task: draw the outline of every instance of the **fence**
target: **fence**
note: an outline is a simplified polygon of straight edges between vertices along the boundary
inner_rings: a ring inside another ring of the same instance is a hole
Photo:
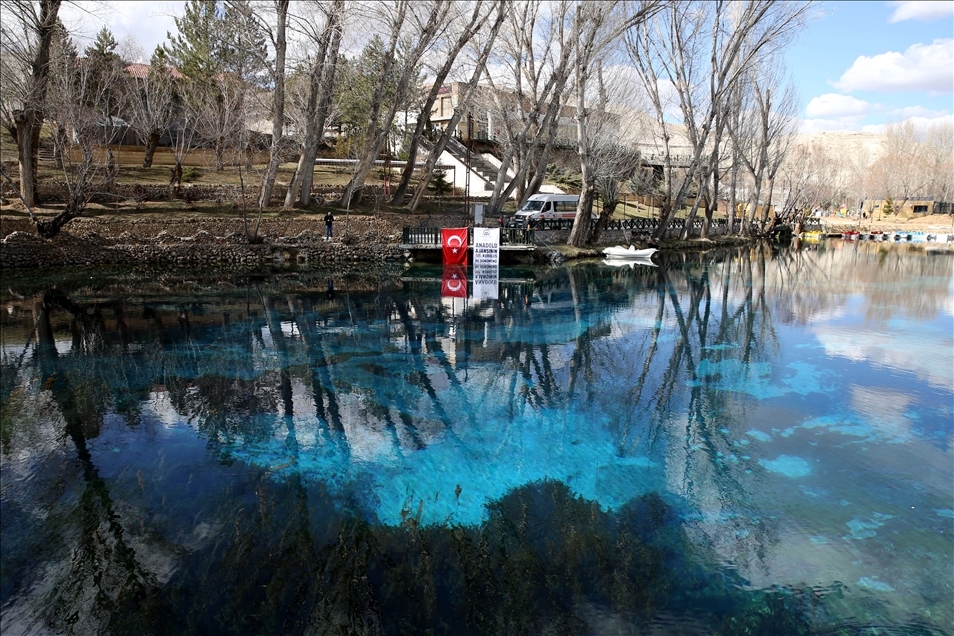
[[[429,246],[441,246],[441,229],[437,228],[415,227],[404,227],[402,234],[402,243],[406,245]],[[530,246],[534,245],[534,229],[500,229],[500,245]],[[468,228],[468,244],[473,244],[473,228]]]
[[[629,219],[618,219],[610,221],[605,227],[606,230],[656,230],[659,225],[659,220],[655,218],[631,218]],[[573,219],[562,220],[540,220],[533,225],[534,230],[571,230],[574,223]],[[668,227],[669,230],[682,230],[686,224],[686,218],[676,218],[671,221]],[[727,219],[719,218],[712,221],[711,228],[722,229],[727,228]],[[705,220],[696,218],[691,225],[691,229],[695,231],[701,231]]]
[[[529,229],[515,228],[501,228],[501,245],[534,245],[534,231],[559,230],[572,230],[574,220],[539,220]],[[404,245],[441,246],[441,232],[440,228],[414,227],[404,227],[402,236]],[[613,220],[608,223],[604,230],[649,231],[656,230],[660,224],[657,218],[631,218]],[[722,218],[711,221],[710,232],[724,232],[728,226],[727,219]],[[668,224],[668,231],[675,231],[684,229],[686,225],[686,218],[675,218]],[[699,234],[704,227],[704,219],[695,219],[691,224],[690,230]],[[468,228],[470,244],[473,242],[473,228]]]

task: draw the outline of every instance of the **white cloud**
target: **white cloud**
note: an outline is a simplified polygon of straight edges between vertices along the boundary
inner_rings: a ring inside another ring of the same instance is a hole
[[[917,116],[919,115],[905,117],[900,120],[901,123],[910,123],[917,129],[923,131],[942,124],[954,125],[954,114],[939,114],[931,116]],[[886,130],[887,124],[872,124],[861,127],[862,132],[878,133],[882,133]],[[930,113],[935,111],[925,111]]]
[[[914,44],[903,53],[889,52],[871,57],[863,56],[857,58],[853,64],[834,85],[838,89],[847,92],[859,90],[878,91],[891,91],[922,90],[934,93],[950,93],[954,88],[954,39],[935,39],[931,44]]]
[[[812,99],[807,106],[805,112],[806,116],[813,118],[832,118],[855,117],[865,116],[871,109],[869,103],[850,96],[830,93]]]
[[[183,16],[185,2],[181,0],[173,1],[105,2],[82,0],[74,3],[64,3],[60,13],[61,19],[77,40],[77,44],[80,50],[93,41],[97,32],[105,25],[110,29],[118,42],[128,38],[142,49],[146,62],[157,45],[166,41],[167,32],[177,33],[173,16]]]
[[[912,118],[933,119],[942,118],[950,115],[947,111],[933,110],[917,105],[893,109],[889,114],[903,121]]]
[[[954,2],[938,0],[920,1],[903,1],[889,2],[888,4],[895,7],[894,13],[889,19],[889,23],[895,23],[908,20],[932,21],[954,16]]]
[[[805,110],[806,119],[800,123],[800,131],[805,133],[858,130],[864,120],[869,116],[881,110],[881,105],[874,104],[849,96],[831,93],[812,98]]]

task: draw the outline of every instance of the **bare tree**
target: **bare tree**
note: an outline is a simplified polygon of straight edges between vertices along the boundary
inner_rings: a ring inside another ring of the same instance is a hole
[[[333,0],[330,6],[318,5],[320,12],[324,14],[322,29],[317,29],[317,21],[295,16],[293,22],[311,41],[317,44],[316,54],[309,62],[307,81],[308,92],[301,109],[304,133],[301,156],[287,191],[284,203],[285,208],[292,207],[296,199],[303,205],[308,205],[314,176],[314,167],[319,145],[324,135],[324,129],[331,110],[332,96],[342,35],[342,19],[345,7],[344,0]]]
[[[145,147],[143,167],[148,168],[152,166],[154,154],[162,136],[174,122],[175,110],[175,103],[173,82],[182,74],[161,62],[161,57],[154,54],[148,69],[144,69],[139,66],[127,67],[130,77],[126,85],[129,93],[127,100],[128,106],[127,119],[131,127]]]
[[[470,108],[480,78],[483,74],[486,67],[487,60],[492,50],[501,26],[506,15],[507,1],[499,0],[497,4],[497,17],[492,26],[490,32],[483,40],[479,47],[479,53],[470,80],[464,85],[460,95],[460,102],[457,106],[451,118],[435,142],[422,171],[419,184],[407,207],[411,210],[415,210],[419,204],[429,183],[437,162],[466,111]],[[409,158],[409,167],[413,166]]]
[[[0,22],[0,51],[4,60],[0,65],[0,123],[11,134],[17,146],[20,182],[19,187],[20,196],[26,206],[30,207],[36,205],[37,168],[40,130],[43,124],[49,73],[50,53],[61,0],[12,0],[4,2]]]
[[[779,168],[778,177],[778,187],[784,194],[784,202],[781,210],[776,212],[780,222],[798,223],[802,216],[817,208],[827,208],[844,197],[848,187],[844,171],[839,170],[841,160],[821,144],[815,143],[810,145],[797,145],[792,148]]]
[[[413,132],[407,142],[407,160],[399,182],[391,201],[392,205],[400,205],[403,201],[413,174],[421,141],[430,124],[430,116],[440,91],[452,69],[458,64],[458,57],[464,48],[485,25],[491,13],[488,7],[491,3],[480,0],[475,0],[469,17],[463,26],[457,27],[456,23],[459,19],[452,22],[458,30],[457,37],[450,41],[443,58],[443,62],[437,71],[432,85],[419,111],[419,115]],[[503,17],[507,0],[498,0],[498,16]],[[478,69],[477,78],[483,73],[482,64]],[[460,19],[466,15],[461,10]],[[491,41],[495,38],[499,23]],[[425,183],[428,179],[422,178]]]
[[[798,100],[792,85],[785,83],[782,67],[769,60],[764,64],[753,64],[741,78],[739,83],[742,99],[737,117],[732,118],[728,130],[737,151],[737,156],[747,171],[753,186],[741,229],[744,234],[765,229],[776,174],[791,144],[795,126]],[[761,198],[763,184],[767,185],[768,199],[762,207],[760,227],[755,228],[755,221]]]
[[[738,3],[721,2],[703,3],[690,2],[669,4],[652,20],[631,31],[628,43],[632,60],[655,112],[657,123],[663,130],[663,145],[665,189],[656,238],[662,236],[676,212],[681,207],[693,184],[699,181],[699,174],[716,125],[726,119],[718,116],[725,111],[733,87],[742,73],[752,65],[786,44],[807,18],[809,2],[775,3],[768,0],[746,0]],[[685,175],[677,179],[672,151],[669,117],[673,107],[677,108],[692,153],[685,160]]]
[[[108,189],[115,175],[110,155],[106,150],[116,131],[113,117],[103,114],[109,112],[116,88],[124,72],[118,63],[105,68],[96,65],[88,58],[79,58],[70,54],[58,54],[54,51],[51,57],[46,114],[66,133],[53,136],[57,148],[58,169],[66,189],[65,207],[50,220],[41,221],[30,213],[39,234],[47,239],[53,237],[71,220],[81,215],[94,195]]]
[[[928,128],[924,135],[924,141],[926,148],[924,159],[928,185],[925,189],[925,193],[933,198],[934,202],[942,202],[948,204],[948,213],[951,213],[952,194],[954,196],[954,124],[948,122],[934,125]]]
[[[592,70],[600,69],[604,59],[623,33],[642,23],[658,10],[658,2],[651,0],[628,4],[613,0],[598,2],[579,3],[576,7],[574,30],[577,38],[574,70],[576,101],[577,149],[580,160],[582,180],[582,190],[577,206],[575,221],[567,242],[571,245],[581,246],[591,240],[590,232],[592,208],[597,193],[596,184],[597,178],[595,145],[599,143],[596,131],[590,131],[587,97]],[[606,92],[600,75],[600,98],[596,106],[596,116],[606,124]]]
[[[270,201],[281,157],[284,125],[285,91],[285,60],[287,44],[287,22],[289,6],[289,0],[274,0],[275,24],[274,28],[261,16],[262,27],[268,34],[275,51],[275,56],[271,71],[273,97],[272,104],[272,133],[269,162],[263,179],[259,200],[259,207],[266,207]]]
[[[927,146],[922,142],[922,135],[910,121],[899,123],[892,123],[887,126],[882,140],[883,153],[869,168],[876,190],[886,199],[891,199],[896,210],[900,211],[907,202],[925,193],[928,189],[930,178],[925,168],[928,160]]]
[[[495,132],[499,129],[504,133],[494,138],[499,143],[500,161],[497,177],[489,204],[490,210],[499,210],[516,189],[518,199],[523,200],[533,192],[526,182],[533,169],[545,168],[547,159],[560,133],[566,97],[565,91],[572,69],[573,41],[569,27],[570,6],[568,2],[547,3],[532,0],[514,5],[514,10],[509,12],[498,56],[488,65],[502,70],[498,76],[488,71],[486,78],[490,87],[481,105],[493,119]]]
[[[630,84],[615,74],[605,81],[602,59],[594,65],[596,73],[598,99],[587,108],[585,125],[588,150],[586,158],[587,174],[593,189],[593,196],[588,203],[589,208],[584,213],[590,229],[583,235],[586,245],[597,242],[616,210],[624,185],[636,177],[638,187],[648,184],[638,182],[650,178],[652,174],[639,173],[640,155],[638,149],[626,141],[639,137],[642,125],[639,117],[625,116],[620,110],[610,108],[610,103],[627,103]],[[596,196],[602,201],[601,209],[598,216],[593,213]]]
[[[407,100],[412,81],[416,79],[422,56],[432,47],[439,36],[447,27],[447,18],[454,4],[449,0],[431,0],[425,3],[410,3],[405,0],[397,0],[397,5],[385,21],[390,30],[388,54],[380,80],[376,86],[366,127],[367,136],[366,143],[353,176],[345,188],[340,202],[342,206],[350,208],[350,204],[359,202],[366,179],[379,155],[399,109]],[[395,86],[395,94],[391,105],[382,117],[382,100],[385,88],[392,79],[392,68],[402,36],[409,42],[409,46],[400,57],[401,66]],[[412,23],[409,32],[405,28],[407,22]]]
[[[171,132],[173,137],[171,150],[173,154],[174,164],[170,171],[170,182],[171,196],[177,198],[180,194],[184,164],[187,157],[197,146],[197,131],[202,110],[208,98],[208,84],[198,79],[186,78],[178,83],[175,93],[175,108],[174,123]]]
[[[243,78],[229,73],[221,73],[201,83],[195,97],[198,101],[196,112],[196,131],[205,143],[211,143],[215,158],[215,170],[221,172],[224,168],[224,158],[228,149],[233,146],[235,141],[247,128],[246,103],[248,98],[249,86]]]

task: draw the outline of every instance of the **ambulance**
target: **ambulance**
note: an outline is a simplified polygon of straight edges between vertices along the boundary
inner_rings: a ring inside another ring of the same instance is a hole
[[[549,194],[537,194],[531,196],[509,221],[506,227],[515,228],[525,228],[532,227],[542,220],[574,220],[579,197],[578,195]]]

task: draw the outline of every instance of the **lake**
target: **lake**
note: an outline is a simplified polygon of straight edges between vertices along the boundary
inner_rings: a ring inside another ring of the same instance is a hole
[[[503,268],[496,301],[442,296],[442,268],[418,265],[371,269],[173,270],[110,268],[4,272],[1,298],[0,630],[5,634],[952,634],[954,625],[954,251],[919,246],[831,240],[788,248],[757,246],[689,254],[657,253],[654,266],[581,262],[558,268]]]

